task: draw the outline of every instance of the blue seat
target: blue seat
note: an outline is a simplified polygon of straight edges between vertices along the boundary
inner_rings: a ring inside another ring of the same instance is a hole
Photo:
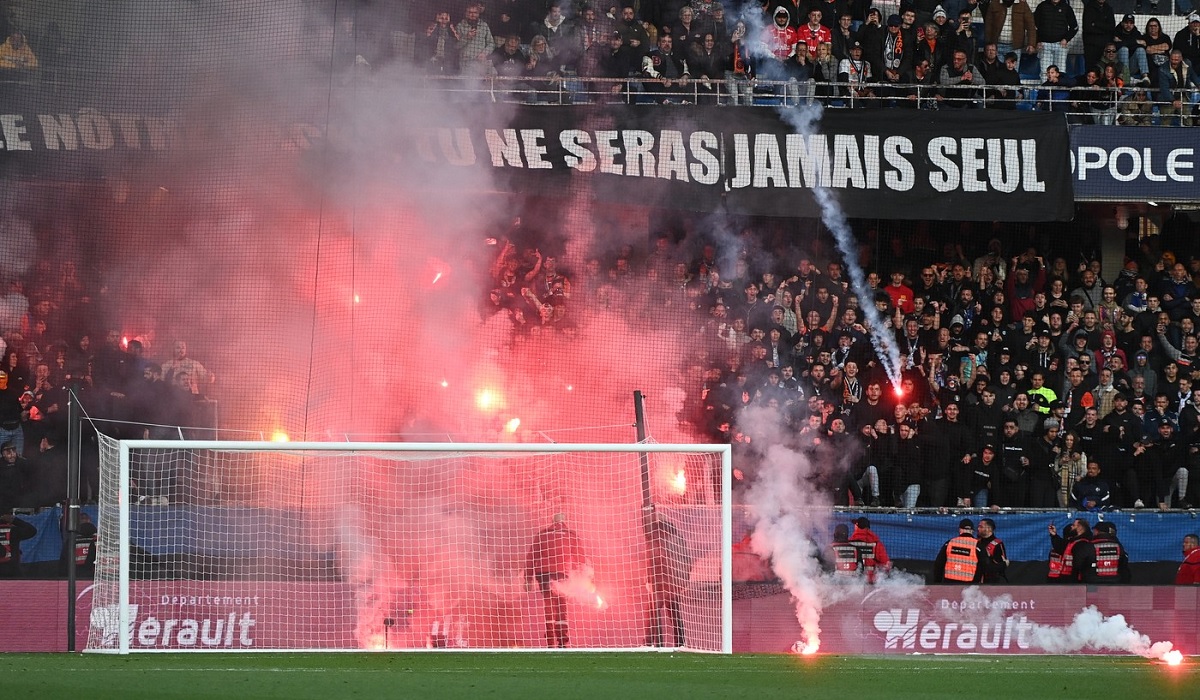
[[[1083,54],[1070,54],[1068,57],[1068,67],[1065,69],[1068,75],[1075,76],[1083,76],[1087,70],[1086,60]]]
[[[1017,103],[1016,107],[1018,110],[1029,111],[1033,111],[1037,109],[1037,102],[1039,95],[1039,90],[1031,88],[1026,90],[1025,91],[1023,99]]]
[[[1022,55],[1021,59],[1018,66],[1018,74],[1023,79],[1040,79],[1040,65],[1038,56],[1034,55]]]

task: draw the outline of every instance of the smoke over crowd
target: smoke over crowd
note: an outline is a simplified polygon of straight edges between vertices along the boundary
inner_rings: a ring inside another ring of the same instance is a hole
[[[90,109],[87,123],[121,141],[120,114],[171,124],[168,150],[117,150],[55,167],[77,192],[64,203],[57,187],[18,187],[3,204],[2,276],[25,281],[36,266],[76,265],[92,299],[87,310],[60,299],[45,339],[73,346],[84,333],[101,334],[112,328],[142,343],[150,360],[167,360],[176,339],[217,378],[200,391],[219,402],[224,437],[334,438],[403,435],[409,439],[632,440],[632,390],[647,394],[652,430],[661,441],[686,439],[689,429],[678,427],[689,330],[670,309],[653,307],[638,283],[602,285],[618,257],[635,263],[651,247],[646,210],[594,210],[585,180],[572,187],[568,198],[499,195],[486,171],[431,167],[413,155],[414,133],[475,111],[502,125],[505,108],[485,94],[443,94],[422,89],[421,76],[394,51],[422,17],[388,25],[369,3],[296,1],[281,3],[111,3],[111,14],[94,27],[65,26],[72,49],[92,55],[115,51],[95,83],[73,92],[69,106],[56,94],[30,91],[22,104],[31,115]],[[553,257],[573,285],[563,323],[545,324],[529,309],[521,320],[491,305],[492,269],[508,243],[520,261]],[[46,290],[27,286],[23,295],[0,298],[0,321],[12,332]],[[679,255],[697,254],[700,237],[680,237]],[[477,401],[486,390],[496,401]]]

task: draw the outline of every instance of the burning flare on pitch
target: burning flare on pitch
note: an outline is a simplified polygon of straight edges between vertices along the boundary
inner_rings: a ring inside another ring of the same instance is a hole
[[[806,656],[815,654],[819,649],[819,641],[814,640],[812,641],[798,641],[793,644],[792,651],[795,653]]]
[[[594,569],[589,563],[570,572],[566,578],[550,582],[550,587],[555,593],[581,605],[601,610],[607,609],[608,603],[598,591],[594,581]]]
[[[1077,614],[1070,625],[1064,628],[1045,625],[1034,625],[1031,632],[1031,640],[1035,646],[1055,654],[1064,654],[1087,649],[1102,651],[1122,651],[1174,665],[1182,663],[1182,655],[1170,641],[1151,642],[1150,638],[1130,626],[1122,615],[1104,616],[1096,606],[1089,606]]]

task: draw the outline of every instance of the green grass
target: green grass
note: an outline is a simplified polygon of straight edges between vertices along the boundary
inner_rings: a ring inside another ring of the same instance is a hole
[[[705,698],[825,698],[832,700],[927,698],[978,700],[1060,698],[1197,698],[1192,659],[1173,669],[1137,658],[1079,657],[892,656],[872,657],[753,655],[717,656],[689,654],[536,653],[216,654],[142,654],[123,657],[63,654],[0,654],[0,694],[7,698],[76,698],[133,700],[137,698],[263,698],[336,700],[342,698],[512,698],[522,700],[592,698],[654,698],[658,700]]]

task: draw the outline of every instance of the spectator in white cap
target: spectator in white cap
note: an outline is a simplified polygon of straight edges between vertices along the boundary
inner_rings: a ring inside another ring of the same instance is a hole
[[[1183,58],[1194,66],[1200,58],[1200,13],[1193,11],[1187,16],[1187,25],[1177,32],[1173,40],[1172,48],[1181,52]]]
[[[937,25],[940,38],[949,39],[953,35],[955,27],[948,24],[948,14],[941,4],[934,8],[931,20]]]

